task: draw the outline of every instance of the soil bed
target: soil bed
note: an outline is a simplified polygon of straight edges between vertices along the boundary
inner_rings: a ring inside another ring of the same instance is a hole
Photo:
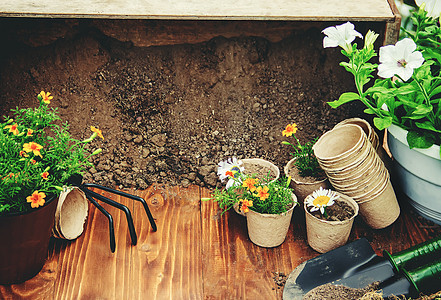
[[[58,107],[62,119],[70,123],[72,135],[79,139],[89,137],[91,124],[103,131],[106,140],[95,142],[93,147],[103,147],[103,153],[93,158],[94,167],[85,174],[85,182],[93,181],[111,187],[145,189],[154,182],[185,186],[192,184],[209,187],[222,186],[216,175],[217,163],[229,157],[269,159],[281,169],[289,159],[290,146],[282,145],[282,131],[288,123],[297,123],[299,130],[296,135],[302,143],[319,136],[345,118],[363,115],[363,106],[358,103],[350,103],[339,109],[333,109],[325,102],[337,99],[342,92],[354,89],[351,78],[337,63],[343,58],[337,49],[323,49],[321,28],[301,29],[277,43],[259,37],[217,38],[201,43],[151,47],[138,47],[129,41],[121,41],[105,35],[89,21],[47,20],[25,21],[6,19],[0,23],[2,40],[9,46],[0,49],[0,114],[9,114],[9,108],[36,106],[36,95],[42,90],[53,93],[54,98],[50,106]]]

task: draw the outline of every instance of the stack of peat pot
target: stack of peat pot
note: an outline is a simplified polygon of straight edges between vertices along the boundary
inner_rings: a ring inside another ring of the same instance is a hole
[[[390,181],[389,173],[374,146],[378,148],[379,142],[374,140],[370,141],[362,127],[351,123],[339,125],[322,135],[313,147],[314,153],[321,167],[326,173],[335,190],[352,198],[359,204],[360,214],[366,223],[374,229],[384,228],[392,224],[399,216],[400,210],[395,193]],[[376,142],[376,146],[371,144]]]

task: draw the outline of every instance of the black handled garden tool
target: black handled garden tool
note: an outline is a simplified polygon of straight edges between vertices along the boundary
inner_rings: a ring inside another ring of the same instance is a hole
[[[83,184],[81,176],[72,176],[68,182],[76,186],[84,192],[87,199],[102,213],[107,217],[109,224],[110,247],[112,252],[115,252],[116,246],[114,228],[113,219],[112,215],[103,208],[95,199],[99,200],[119,209],[125,213],[128,224],[129,233],[131,238],[132,245],[137,245],[137,237],[133,222],[133,219],[130,210],[124,205],[110,199],[93,191],[89,190],[89,188],[100,189],[110,193],[141,202],[143,206],[153,230],[153,231],[157,231],[157,226],[145,200],[143,198],[96,184],[87,183]]]
[[[391,292],[400,295],[402,289],[395,283],[395,290],[391,283],[400,281],[407,284],[408,289],[407,294],[414,290],[409,286],[413,284],[408,280],[406,276],[397,275],[398,270],[405,268],[410,271],[434,260],[441,259],[441,236],[392,255],[386,251],[383,257],[377,256],[365,238],[360,239],[305,262],[296,268],[289,277],[285,285],[283,296],[283,300],[296,299],[301,299],[307,292],[316,287],[328,283],[341,284],[351,288],[363,288],[375,282],[381,282],[385,288],[389,283]],[[421,273],[417,272],[415,276],[421,275]],[[412,274],[413,270],[407,273]],[[433,267],[428,269],[433,271]]]

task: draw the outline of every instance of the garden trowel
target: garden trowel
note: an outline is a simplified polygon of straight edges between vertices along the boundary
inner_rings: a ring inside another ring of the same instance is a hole
[[[363,238],[307,261],[298,266],[290,275],[285,285],[283,296],[283,300],[301,299],[307,292],[316,287],[327,283],[340,284],[353,288],[363,288],[375,282],[380,282],[384,291],[397,295],[405,294],[409,295],[415,292],[412,281],[405,275],[397,272],[405,267],[414,280],[419,281],[419,276],[427,277],[424,286],[435,277],[440,274],[437,270],[441,270],[441,264],[433,267],[428,263],[441,258],[441,236],[392,255],[385,250],[383,257],[376,255],[367,240]],[[424,270],[413,273],[420,266],[425,266]]]

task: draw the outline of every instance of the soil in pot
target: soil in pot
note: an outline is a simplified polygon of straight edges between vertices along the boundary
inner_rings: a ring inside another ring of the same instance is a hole
[[[263,165],[256,163],[252,163],[246,162],[245,164],[244,162],[245,168],[245,169],[244,173],[248,175],[256,175],[256,178],[262,179],[269,174],[269,178],[273,179],[277,177],[277,175],[273,169]]]
[[[354,214],[354,209],[349,205],[345,202],[337,199],[333,205],[326,208],[327,215],[327,219],[322,215],[320,211],[316,211],[310,213],[317,218],[322,220],[333,221],[342,221],[350,219]]]

